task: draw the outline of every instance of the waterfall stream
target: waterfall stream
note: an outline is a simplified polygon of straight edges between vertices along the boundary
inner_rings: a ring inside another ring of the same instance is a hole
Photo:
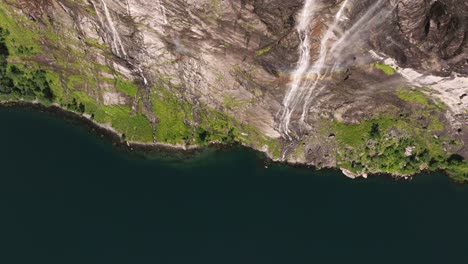
[[[119,34],[116,28],[111,16],[108,8],[107,5],[104,0],[99,0],[101,1],[108,26],[111,31],[111,36],[113,44],[113,49],[117,56],[123,56],[125,59],[127,56],[127,54],[124,48]]]
[[[304,76],[308,72],[311,58],[310,55],[310,24],[315,13],[315,9],[317,6],[317,0],[306,0],[304,6],[299,15],[299,22],[296,28],[299,34],[301,42],[299,48],[299,59],[296,70],[292,73],[292,81],[289,89],[283,101],[283,108],[281,118],[281,122],[279,128],[281,132],[289,136],[289,125],[292,114],[299,100],[298,100],[301,93],[300,90],[304,85],[310,81],[306,78],[304,81]]]
[[[283,100],[283,104],[280,113],[280,118],[279,129],[282,134],[289,138],[291,133],[290,126],[292,115],[301,106],[302,110],[299,121],[300,128],[303,127],[308,128],[306,121],[311,105],[314,99],[328,85],[319,83],[331,75],[342,62],[345,54],[349,53],[351,49],[361,45],[366,39],[363,34],[367,33],[370,26],[382,21],[392,12],[382,8],[385,0],[379,0],[372,4],[368,9],[364,11],[362,16],[346,30],[342,28],[340,22],[348,19],[345,14],[346,9],[351,6],[351,0],[346,0],[342,1],[338,10],[328,25],[327,29],[321,37],[319,51],[317,59],[312,63],[311,60],[311,25],[317,13],[320,10],[321,0],[306,0],[302,9],[298,17],[298,22],[296,28],[300,36],[299,57],[296,68],[292,74],[290,86]]]
[[[296,69],[293,74],[293,79],[290,88],[287,93],[283,102],[283,109],[280,127],[280,131],[289,137],[289,126],[292,115],[299,103],[303,103],[303,109],[301,117],[301,124],[305,124],[305,120],[308,108],[313,94],[318,84],[328,73],[325,68],[325,64],[328,52],[328,45],[331,38],[332,38],[349,0],[343,1],[338,12],[336,14],[333,22],[322,37],[320,44],[320,50],[318,59],[310,67],[310,62],[311,58],[310,53],[311,46],[310,39],[310,26],[313,16],[317,10],[319,2],[316,0],[306,0],[303,8],[299,16],[299,21],[297,29],[301,37],[301,42],[299,50],[300,56]],[[312,75],[315,80],[311,80]]]
[[[157,3],[159,14],[163,22],[163,25],[167,25],[168,23],[167,19],[165,6],[161,3],[161,0],[158,0],[156,1]]]
[[[127,61],[137,72],[140,76],[143,81],[145,86],[148,86],[148,81],[144,74],[144,73],[141,67],[130,61],[128,59],[127,53],[122,42],[120,35],[116,27],[109,10],[104,0],[100,0],[103,8],[107,23],[107,26],[110,31],[111,41],[111,48],[113,52],[116,56],[121,58]],[[102,26],[104,26],[104,22],[99,11],[96,6],[94,2],[91,2],[94,8]],[[158,0],[158,4],[160,11],[164,10],[162,5]],[[127,12],[130,16],[130,9],[128,1],[127,3]],[[164,21],[166,19],[164,13]]]

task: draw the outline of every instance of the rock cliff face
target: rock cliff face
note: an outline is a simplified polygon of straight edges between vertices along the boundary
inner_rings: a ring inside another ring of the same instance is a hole
[[[266,152],[273,159],[310,164],[320,167],[341,167],[350,175],[384,172],[405,176],[423,170],[444,169],[462,181],[467,176],[468,136],[468,3],[463,0],[305,0],[64,0],[5,0],[0,6],[0,50],[2,58],[0,99],[4,101],[37,100],[44,104],[57,104],[115,129],[127,142],[164,143],[182,146],[238,142]]]

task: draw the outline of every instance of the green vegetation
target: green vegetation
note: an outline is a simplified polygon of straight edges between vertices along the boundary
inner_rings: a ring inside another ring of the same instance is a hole
[[[335,122],[332,129],[337,137],[339,166],[347,169],[356,173],[379,172],[393,173],[407,175],[418,173],[421,169],[432,171],[439,169],[444,169],[453,176],[468,178],[466,171],[466,161],[460,160],[456,163],[452,160],[445,149],[459,149],[458,143],[444,136],[436,136],[409,117],[394,117],[382,115],[358,124],[347,124]]]
[[[443,122],[441,122],[439,118],[435,116],[431,116],[430,118],[432,119],[427,128],[432,131],[441,131],[445,129]]]
[[[256,52],[256,56],[259,57],[271,51],[272,47],[270,46],[268,46],[264,48],[259,50]]]
[[[425,106],[429,106],[429,101],[425,94],[420,91],[407,89],[398,89],[397,92],[397,96],[402,100],[407,102],[419,104]]]
[[[451,177],[455,180],[459,182],[464,182],[468,181],[468,162],[458,155],[453,155],[449,157],[445,166],[445,170],[448,174]]]
[[[241,100],[234,98],[236,97],[228,96],[224,96],[223,99],[223,104],[226,108],[231,110],[236,109],[245,105],[249,103],[249,100]]]
[[[95,113],[94,117],[97,122],[103,124],[109,124],[117,131],[123,134],[126,140],[130,141],[143,142],[153,142],[153,129],[151,124],[146,117],[141,114],[133,114],[128,106],[118,106],[103,106]]]
[[[169,91],[164,89],[160,89],[157,94],[152,95],[152,101],[154,113],[158,119],[155,133],[157,141],[174,144],[181,143],[192,138],[193,130],[185,121],[192,119],[190,115],[190,108],[188,104],[177,98]]]
[[[117,131],[125,135],[125,139],[129,141],[145,142],[148,143],[153,142],[153,130],[152,125],[144,115],[137,113],[132,113],[130,107],[118,105],[114,106],[105,106],[100,104],[83,92],[76,91],[72,94],[72,98],[69,103],[65,105],[69,110],[81,113],[89,114],[97,123],[110,125]]]
[[[380,131],[384,131],[391,127],[394,123],[394,121],[391,117],[383,116],[378,119],[374,120],[368,120],[361,123],[357,125],[351,124],[347,124],[336,122],[333,128],[337,131],[336,136],[338,142],[342,143],[348,146],[358,146],[365,143],[367,139],[380,137]]]
[[[385,74],[390,75],[394,75],[396,72],[397,71],[393,68],[391,66],[379,63],[374,63],[370,65],[384,72]]]
[[[278,141],[267,137],[253,127],[243,124],[231,117],[225,114],[206,106],[200,107],[195,107],[189,103],[179,98],[172,92],[164,88],[157,88],[155,94],[153,94],[152,99],[154,113],[158,120],[156,125],[155,134],[157,141],[173,144],[194,144],[204,146],[213,143],[233,144],[237,142],[247,145],[260,147],[267,146],[273,157],[278,158],[280,154],[280,145]]]
[[[440,119],[447,107],[444,103],[439,100],[434,100],[428,97],[422,92],[417,90],[409,89],[399,89],[395,92],[398,98],[404,101],[413,105],[413,114],[419,116],[419,119],[413,122],[420,123],[425,120],[427,129],[434,131],[440,131],[444,130],[444,123]]]
[[[4,31],[8,32],[8,41],[3,45],[6,45],[9,51],[9,55],[12,57],[16,57],[29,56],[36,54],[41,51],[41,47],[38,45],[40,37],[39,33],[32,28],[32,23],[27,23],[26,17],[20,16],[15,16],[14,15],[15,19],[13,19],[13,14],[8,12],[6,7],[4,3],[0,3],[0,26]]]
[[[99,124],[109,125],[121,134],[124,140],[150,143],[155,141],[172,144],[194,144],[202,146],[212,143],[220,143],[229,144],[240,143],[258,148],[268,148],[268,152],[275,158],[280,158],[282,144],[278,140],[272,139],[264,135],[254,127],[243,123],[226,114],[202,104],[195,104],[178,95],[176,90],[163,87],[153,87],[151,95],[143,101],[135,83],[127,81],[108,66],[98,64],[89,60],[87,54],[78,47],[83,44],[73,38],[65,39],[66,34],[57,34],[49,28],[47,20],[40,25],[7,11],[4,4],[0,4],[0,100],[37,100],[44,105],[56,103],[76,113],[88,115]],[[439,134],[445,129],[443,115],[447,108],[442,102],[428,98],[422,91],[407,89],[397,89],[396,96],[412,108],[410,112],[396,111],[399,115],[378,115],[371,119],[357,124],[347,124],[336,122],[329,124],[328,132],[336,134],[338,165],[356,173],[365,172],[382,172],[404,174],[412,174],[424,169],[432,171],[440,168],[444,169],[454,178],[460,181],[468,180],[468,166],[466,161],[454,154],[461,147],[460,143]],[[106,88],[114,86],[119,91],[135,100],[135,109],[125,105],[106,106],[97,101],[101,94],[98,85],[104,83]],[[253,88],[257,96],[263,95],[252,77],[252,71],[236,65],[231,68],[233,75]],[[250,102],[246,100],[239,100],[231,96],[224,96],[222,109],[235,110]],[[107,47],[92,39],[83,39],[90,49],[109,50]],[[395,74],[396,70],[387,65],[375,63],[371,65],[389,75]],[[300,158],[304,156],[304,145],[300,142],[293,154]],[[256,57],[261,56],[271,51],[272,47],[268,46],[256,51]],[[53,54],[55,69],[42,62],[52,56],[48,53]],[[221,7],[220,0],[212,0],[209,5],[215,10]],[[170,85],[172,77],[161,75],[161,83]],[[220,73],[215,73],[217,82],[223,82],[224,76]],[[153,113],[156,118],[154,124],[148,119]],[[38,43],[50,43],[42,48]],[[225,43],[226,48],[231,44]]]
[[[441,111],[446,110],[447,106],[439,99],[431,99],[429,98],[421,91],[413,89],[398,89],[396,93],[398,97],[399,98],[404,101],[409,103],[418,104],[434,110]],[[425,88],[421,88],[422,91]]]
[[[21,16],[10,14],[4,5],[0,3],[0,65],[0,98],[11,100],[24,99],[30,101],[37,99],[44,104],[58,103],[71,111],[88,115],[100,124],[108,124],[130,141],[149,142],[156,141],[173,144],[193,144],[204,145],[214,142],[229,144],[240,142],[248,145],[267,146],[274,156],[279,156],[280,145],[277,141],[267,138],[255,129],[240,123],[232,118],[206,106],[194,106],[174,94],[174,92],[164,88],[155,88],[150,98],[156,120],[154,126],[143,114],[143,100],[138,98],[138,90],[136,85],[121,78],[112,79],[99,74],[115,75],[114,71],[107,66],[93,63],[79,47],[80,43],[72,39],[66,39],[51,28],[46,17],[42,26],[34,24]],[[117,90],[139,101],[137,109],[133,110],[127,105],[104,106],[92,97],[99,98],[100,91],[96,82],[114,84]],[[49,54],[42,54],[42,48],[38,45],[43,39],[48,43],[48,52],[52,53],[57,64],[63,69],[58,74],[56,70],[44,67],[37,60],[41,55],[48,58]],[[240,106],[244,101],[225,97],[225,107],[232,108]],[[86,43],[95,49],[106,49],[93,39],[85,39]],[[212,1],[212,6],[219,7],[219,1]],[[218,73],[217,80],[222,82],[223,76]],[[165,84],[170,81],[170,77],[162,80]],[[67,34],[64,28],[62,33]]]
[[[101,124],[109,124],[117,131],[123,134],[128,141],[153,142],[153,129],[152,125],[145,116],[139,113],[133,113],[129,106],[104,106],[80,90],[95,90],[97,86],[95,77],[97,73],[93,73],[92,69],[97,69],[108,73],[112,71],[107,66],[99,65],[93,68],[93,63],[88,61],[84,53],[71,47],[73,40],[63,40],[49,28],[40,28],[23,17],[8,12],[4,4],[0,4],[0,95],[3,100],[23,100],[32,101],[38,99],[42,104],[49,105],[54,102],[58,102],[64,107],[72,111],[82,114],[88,114],[97,122]],[[36,56],[42,52],[42,48],[38,44],[41,38],[39,32],[44,32],[43,38],[47,38],[55,48],[53,51],[58,64],[63,66],[65,70],[59,75],[52,70],[39,65],[36,61]],[[136,95],[137,89],[133,83],[118,79],[115,83],[116,89],[132,97]],[[105,81],[103,77],[98,77],[101,81]],[[93,42],[89,38],[86,42]],[[102,48],[102,45],[93,45]],[[68,90],[66,94],[64,88]]]
[[[406,89],[398,89],[396,93],[397,97],[411,106],[411,110],[397,110],[394,115],[388,114],[380,114],[369,120],[363,121],[358,124],[347,124],[336,122],[324,133],[335,133],[338,146],[337,154],[340,166],[356,173],[382,172],[408,175],[417,173],[422,170],[434,171],[438,169],[443,169],[457,180],[468,180],[467,162],[461,158],[455,159],[456,155],[450,155],[462,147],[461,143],[444,136],[438,135],[437,132],[445,129],[443,120],[444,112],[447,108],[442,102],[430,99],[422,91]]]
[[[41,99],[49,102],[53,101],[55,97],[52,86],[54,83],[50,78],[51,74],[44,70],[40,69],[33,69],[20,64],[16,65],[9,64],[10,49],[7,44],[7,39],[10,35],[10,31],[1,27],[0,28],[0,93],[11,98],[19,99],[23,98],[29,100]]]
[[[116,88],[121,92],[131,97],[134,97],[137,93],[137,87],[133,82],[125,81],[119,78],[116,82]]]

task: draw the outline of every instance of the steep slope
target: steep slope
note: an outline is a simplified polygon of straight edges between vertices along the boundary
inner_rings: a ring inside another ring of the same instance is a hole
[[[192,0],[188,1],[144,0],[7,0],[0,4],[0,33],[1,71],[0,100],[5,101],[33,101],[48,105],[54,104],[92,119],[97,123],[115,130],[125,141],[153,144],[169,144],[181,147],[200,146],[215,142],[228,143],[238,142],[266,152],[272,159],[310,164],[320,167],[340,167],[350,176],[382,172],[405,176],[424,170],[444,169],[461,181],[468,177],[467,157],[468,127],[467,4],[464,0],[438,1],[364,1],[350,0],[338,1],[316,0],[299,1],[259,0]]]

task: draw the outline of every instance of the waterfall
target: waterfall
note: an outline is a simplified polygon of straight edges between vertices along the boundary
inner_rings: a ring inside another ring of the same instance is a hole
[[[307,127],[306,120],[311,105],[313,100],[327,85],[319,85],[320,82],[333,73],[337,66],[342,63],[345,52],[348,52],[366,39],[363,35],[368,31],[369,27],[381,22],[392,12],[381,8],[386,0],[379,0],[372,4],[357,21],[347,30],[343,31],[340,27],[340,22],[347,18],[344,15],[346,9],[350,4],[350,0],[345,0],[341,2],[340,7],[325,32],[321,37],[318,57],[312,64],[310,51],[311,47],[310,38],[310,29],[313,17],[319,9],[318,5],[321,0],[306,0],[303,8],[300,13],[297,28],[301,40],[299,48],[299,59],[296,68],[292,74],[292,79],[288,90],[283,100],[279,129],[281,133],[289,138],[291,117],[299,105],[302,105],[302,112],[299,121],[299,125]],[[335,36],[335,32],[342,32],[340,37]],[[328,62],[333,62],[332,66],[326,64]]]
[[[332,24],[327,30],[321,40],[319,57],[312,67],[312,70],[316,69],[317,75],[315,82],[313,83],[311,87],[307,87],[307,95],[305,96],[302,113],[300,121],[304,124],[305,120],[309,107],[312,97],[312,95],[316,89],[318,82],[322,79],[326,77],[329,72],[326,71],[322,76],[322,71],[325,67],[325,64],[328,52],[328,45],[329,41],[334,34],[335,29],[336,29],[349,0],[344,0],[339,10],[335,16]]]
[[[349,0],[343,1],[339,10],[335,16],[333,23],[328,28],[321,40],[320,47],[320,51],[318,59],[310,67],[310,26],[312,19],[317,7],[317,0],[306,0],[303,8],[299,16],[299,21],[297,29],[301,37],[301,41],[299,50],[300,56],[296,69],[293,74],[293,79],[283,102],[283,110],[281,118],[280,131],[289,136],[289,125],[292,114],[299,103],[303,101],[304,105],[301,117],[301,123],[305,123],[306,112],[311,96],[319,81],[325,77],[326,73],[322,74],[325,64],[328,51],[328,45],[329,41],[334,34],[333,33],[336,28],[349,1]],[[315,73],[315,80],[311,81],[309,77],[311,73]]]
[[[129,0],[126,0],[126,4],[127,14],[129,16],[131,16],[130,5]]]
[[[299,22],[296,28],[299,34],[301,42],[299,48],[299,59],[296,70],[292,73],[292,81],[289,89],[283,101],[283,107],[280,126],[279,128],[281,132],[289,136],[289,124],[291,116],[298,101],[300,90],[304,83],[303,77],[307,72],[309,68],[311,58],[310,57],[310,24],[315,13],[315,9],[317,6],[317,0],[306,0],[304,6],[299,15]],[[307,78],[304,82],[308,82]]]
[[[368,27],[368,25],[371,25],[385,17],[389,15],[392,12],[388,10],[379,10],[382,6],[385,0],[378,0],[373,4],[357,22],[352,25],[350,29],[349,29],[341,36],[339,40],[334,43],[330,51],[332,53],[341,54],[344,48],[344,44],[348,43],[352,40],[355,40],[360,37],[359,33],[365,31]]]
[[[139,73],[144,82],[145,87],[147,84],[148,86],[148,82],[145,76],[144,77],[143,69],[142,71],[141,67],[137,67]]]
[[[107,5],[104,0],[100,0],[102,4],[104,11],[105,16],[108,24],[108,26],[111,32],[111,36],[113,44],[114,51],[118,57],[123,56],[125,59],[127,56],[127,54],[124,48],[119,34],[116,28],[111,16],[108,8]]]
[[[107,23],[107,26],[111,32],[111,48],[116,56],[126,60],[129,65],[134,69],[135,69],[140,76],[144,82],[145,87],[148,85],[148,81],[144,74],[143,70],[140,66],[136,65],[128,59],[127,53],[123,45],[120,35],[117,30],[108,8],[104,0],[100,0],[102,4],[102,8],[103,8]],[[104,23],[99,11],[96,6],[94,2],[91,2],[94,8],[102,26],[104,26]],[[130,14],[129,4],[127,0],[127,12]]]
[[[161,2],[161,0],[157,0],[157,4],[159,13],[162,19],[164,25],[167,25],[168,23],[166,14],[166,10],[164,6]]]

